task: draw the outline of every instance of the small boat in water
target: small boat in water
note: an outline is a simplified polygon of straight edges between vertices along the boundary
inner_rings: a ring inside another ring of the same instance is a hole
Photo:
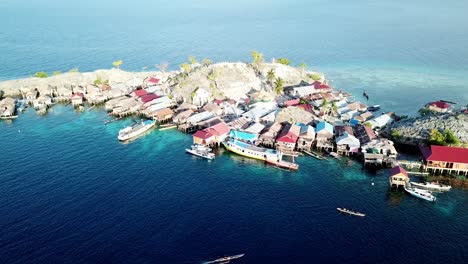
[[[216,259],[212,261],[204,262],[203,263],[203,264],[218,263],[227,263],[233,260],[238,259],[244,256],[246,254],[237,254],[239,255],[228,256]]]
[[[413,196],[424,200],[433,202],[436,201],[436,197],[430,192],[426,190],[412,187],[410,186],[406,186],[405,185],[404,190]]]
[[[448,185],[444,185],[440,184],[437,182],[432,182],[430,183],[426,182],[424,183],[410,182],[412,186],[415,186],[427,189],[429,189],[441,191],[449,191],[452,187]]]
[[[215,158],[215,154],[210,152],[213,150],[207,146],[202,145],[198,144],[195,144],[191,146],[191,149],[185,149],[186,151],[187,152],[193,155],[197,156],[211,160]]]
[[[377,111],[380,109],[380,105],[373,105],[375,106],[371,106],[367,108],[367,110],[372,112]]]
[[[344,208],[337,208],[338,211],[344,213],[356,216],[363,217],[365,216],[365,214],[358,212],[354,211]]]
[[[152,120],[147,120],[143,121],[142,119],[141,123],[137,123],[130,126],[124,128],[119,131],[118,138],[121,141],[129,140],[130,139],[140,135],[144,133],[156,125],[156,121]]]

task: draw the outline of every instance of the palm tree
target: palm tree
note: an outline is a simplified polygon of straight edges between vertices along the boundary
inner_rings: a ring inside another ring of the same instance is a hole
[[[325,113],[329,112],[328,111],[328,102],[325,97],[322,102],[322,111]]]
[[[119,61],[114,61],[112,64],[115,68],[120,69],[120,67],[123,63],[123,61],[121,60],[117,60]]]
[[[195,56],[191,55],[190,57],[189,55],[189,60],[190,64],[194,65],[195,63],[196,65],[197,61]]]
[[[275,73],[274,69],[270,69],[267,73],[267,79],[270,85],[272,85],[273,82],[275,78]]]
[[[275,84],[275,90],[278,95],[282,93],[283,92],[283,88],[284,82],[282,78],[278,77],[277,79],[276,77]]]
[[[302,62],[299,66],[301,69],[301,76],[303,76],[306,68],[307,68],[307,64],[304,62]]]
[[[331,104],[331,107],[332,113],[336,114],[338,109],[338,108],[335,101],[334,100]]]

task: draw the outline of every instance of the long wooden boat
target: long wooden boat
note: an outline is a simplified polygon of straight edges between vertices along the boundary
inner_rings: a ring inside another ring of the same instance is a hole
[[[338,211],[344,213],[356,216],[363,217],[365,216],[365,214],[358,212],[354,211],[344,208],[337,208]]]
[[[315,153],[304,150],[303,152],[309,155],[310,156],[314,157],[315,158],[321,160],[325,159],[326,158],[320,155],[316,154]]]
[[[261,160],[273,165],[283,168],[293,170],[297,170],[299,167],[299,165],[291,162],[284,161],[282,160],[283,154],[281,151],[265,148],[260,147],[243,142],[236,140],[232,139],[226,142],[222,142],[226,149],[239,155],[255,159]]]

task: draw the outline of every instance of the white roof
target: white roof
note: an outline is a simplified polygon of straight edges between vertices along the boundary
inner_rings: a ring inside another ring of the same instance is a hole
[[[336,140],[337,145],[348,145],[352,147],[359,147],[360,145],[360,144],[359,140],[355,137],[346,132],[341,136],[336,139]]]
[[[369,122],[372,126],[372,128],[378,127],[382,128],[388,124],[389,124],[394,121],[393,120],[388,114],[384,114],[371,120]]]
[[[201,121],[206,120],[215,116],[211,113],[206,111],[204,112],[203,112],[196,114],[193,115],[188,118],[187,119],[187,123],[197,123]]]
[[[296,95],[302,97],[315,93],[316,91],[315,87],[312,85],[308,85],[310,86],[305,86],[297,87],[293,88],[293,95]]]
[[[147,87],[145,90],[149,93],[153,93],[157,91],[161,90],[160,86],[149,86],[151,87]]]
[[[257,122],[256,122],[250,126],[246,129],[243,131],[255,134],[259,134],[265,127],[265,126]]]

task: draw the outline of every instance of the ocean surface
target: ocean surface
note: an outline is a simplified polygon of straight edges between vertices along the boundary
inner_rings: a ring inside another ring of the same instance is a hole
[[[70,106],[56,105],[47,116],[39,116],[31,109],[11,123],[0,121],[0,263],[201,263],[226,255],[245,253],[244,257],[232,263],[464,263],[468,257],[468,196],[466,190],[456,189],[438,196],[437,203],[429,203],[398,192],[388,192],[388,170],[371,171],[363,168],[360,162],[347,159],[318,161],[310,157],[299,157],[300,171],[288,172],[218,150],[218,157],[210,162],[185,154],[183,150],[191,144],[191,136],[172,130],[154,131],[128,144],[119,143],[116,137],[119,129],[131,123],[130,119],[104,125],[107,115],[98,107],[78,114]],[[363,89],[370,95],[369,104],[382,104],[383,110],[412,115],[427,101],[445,99],[467,104],[468,100],[468,22],[466,1],[373,1],[367,0],[345,1],[214,1],[154,1],[144,0],[122,1],[30,1],[2,0],[0,4],[0,80],[27,77],[38,71],[67,71],[78,66],[81,72],[111,67],[112,61],[123,59],[125,70],[155,69],[155,64],[167,61],[174,70],[191,55],[216,61],[248,61],[252,50],[262,51],[266,59],[287,57],[296,65],[304,61],[310,69],[324,72],[336,88],[352,92],[360,101]],[[367,213],[364,219],[337,214],[335,207],[346,207]]]
[[[438,201],[432,204],[400,192],[388,192],[388,170],[375,172],[364,169],[360,162],[348,159],[319,161],[309,157],[298,157],[300,168],[297,172],[285,171],[220,150],[215,160],[207,161],[184,153],[184,149],[192,143],[192,137],[174,130],[160,131],[156,130],[128,144],[119,143],[116,137],[119,129],[131,123],[131,119],[104,125],[103,121],[109,118],[102,109],[94,109],[81,113],[75,112],[71,106],[58,105],[45,117],[39,116],[31,109],[12,123],[0,122],[1,151],[0,204],[0,263],[201,263],[226,255],[245,253],[245,257],[231,263],[461,263],[467,259],[468,223],[468,196],[466,190],[457,189],[450,192],[437,195]],[[352,208],[367,214],[365,219],[339,214],[336,207]]]

